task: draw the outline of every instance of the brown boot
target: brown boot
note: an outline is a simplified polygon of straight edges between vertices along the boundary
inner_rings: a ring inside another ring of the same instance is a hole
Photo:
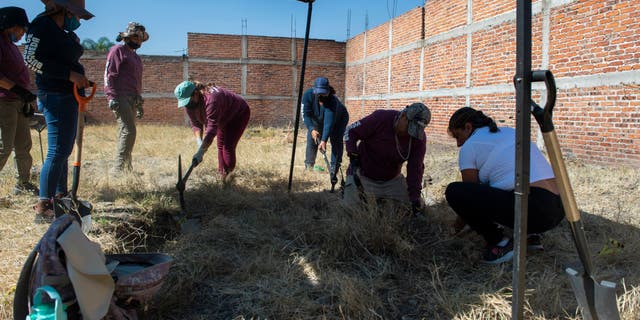
[[[33,208],[34,208],[36,214],[35,217],[35,223],[48,223],[52,222],[55,217],[53,204],[51,200],[46,199],[46,200],[40,199],[36,204]]]

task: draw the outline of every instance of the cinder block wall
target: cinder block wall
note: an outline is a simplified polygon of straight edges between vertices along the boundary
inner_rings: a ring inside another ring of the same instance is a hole
[[[353,121],[379,108],[400,108],[414,101],[422,101],[432,109],[432,122],[427,131],[429,140],[452,143],[446,132],[447,119],[458,108],[470,105],[491,115],[503,125],[513,126],[515,118],[515,91],[511,80],[515,73],[516,37],[515,1],[445,0],[428,0],[424,5],[349,39],[346,45],[346,99]],[[533,69],[550,69],[556,77],[558,93],[554,116],[556,127],[565,155],[596,163],[640,166],[640,11],[634,0],[612,2],[600,1],[552,0],[533,2]],[[540,102],[543,87],[535,84],[533,93]],[[534,121],[532,138],[540,142]]]

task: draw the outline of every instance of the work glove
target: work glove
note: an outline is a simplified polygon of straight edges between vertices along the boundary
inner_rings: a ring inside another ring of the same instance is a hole
[[[193,156],[192,161],[192,165],[195,167],[200,164],[203,160],[203,156],[206,150],[204,150],[201,146]]]
[[[144,112],[143,105],[144,101],[142,97],[143,96],[138,95],[137,97],[136,95],[134,106],[135,104],[136,112],[136,118],[138,119],[142,119]]]
[[[350,160],[350,164],[352,172],[356,173],[358,168],[360,168],[360,157],[358,153],[357,153],[351,152],[353,153],[348,153],[348,156]]]
[[[114,99],[110,100],[109,101],[109,106],[110,110],[114,112],[118,112],[120,106],[118,100]]]
[[[25,103],[33,103],[36,99],[38,97],[28,90],[16,84],[9,91],[14,93],[20,97]]]

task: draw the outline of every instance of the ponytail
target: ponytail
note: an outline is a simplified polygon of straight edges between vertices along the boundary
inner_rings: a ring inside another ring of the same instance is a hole
[[[476,110],[470,107],[464,107],[457,110],[451,117],[449,121],[448,131],[450,132],[454,129],[464,128],[467,123],[471,123],[473,129],[484,127],[489,127],[490,132],[494,133],[499,130],[496,123],[492,118],[485,115],[482,111]]]

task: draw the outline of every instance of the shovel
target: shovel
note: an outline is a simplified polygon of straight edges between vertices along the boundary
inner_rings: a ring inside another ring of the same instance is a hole
[[[531,100],[531,111],[541,129],[546,147],[549,154],[550,162],[560,190],[560,194],[566,217],[569,223],[574,241],[584,269],[582,274],[571,268],[566,269],[579,305],[582,309],[584,320],[620,320],[615,291],[616,284],[608,281],[599,282],[593,278],[593,267],[582,222],[563,159],[559,142],[552,121],[552,113],[556,97],[556,87],[554,78],[551,72],[547,70],[532,71],[532,81],[544,81],[547,92],[547,99],[544,109]]]
[[[94,97],[97,87],[95,83],[91,81],[92,91],[89,96],[83,96],[79,93],[76,85],[74,84],[73,92],[75,98],[78,103],[78,111],[77,130],[75,144],[75,154],[73,164],[72,179],[72,185],[70,193],[71,199],[58,199],[55,209],[61,209],[62,213],[67,213],[76,215],[80,217],[83,232],[88,233],[91,229],[92,225],[91,218],[92,205],[88,202],[78,200],[77,193],[79,185],[82,150],[84,123],[84,114],[86,111],[88,102]],[[61,213],[57,212],[57,216]]]
[[[335,190],[335,186],[337,182],[337,172],[333,172],[336,170],[332,168],[328,159],[325,151],[320,150],[321,153],[323,157],[325,163],[328,169],[329,175],[330,175],[331,187],[330,191],[332,194]]]
[[[187,233],[197,231],[200,227],[198,219],[193,219],[186,209],[186,203],[184,197],[184,192],[186,188],[186,183],[193,169],[197,164],[194,160],[192,162],[185,175],[182,177],[182,172],[181,155],[179,155],[178,160],[178,181],[176,187],[179,193],[179,199],[181,211],[179,216],[176,217],[176,221],[180,224],[181,229],[183,233]]]

